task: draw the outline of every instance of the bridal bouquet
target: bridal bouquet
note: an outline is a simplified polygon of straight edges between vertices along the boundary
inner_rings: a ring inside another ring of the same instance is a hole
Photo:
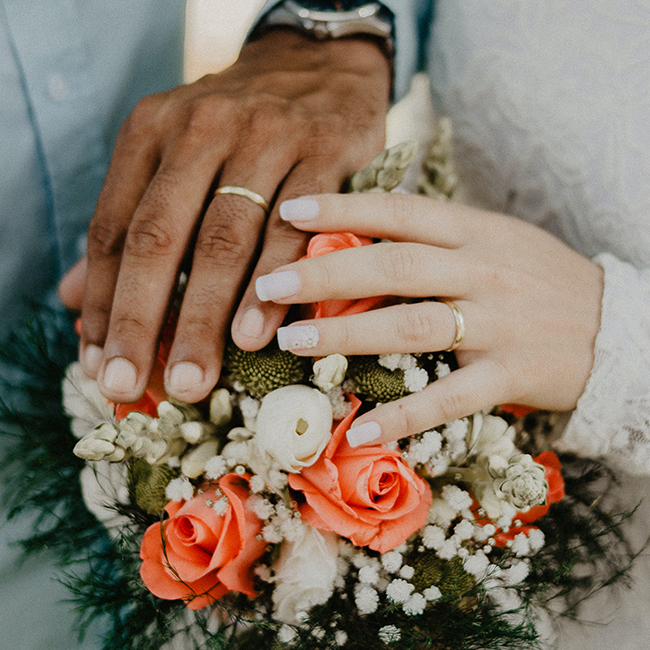
[[[35,536],[26,542],[27,551],[47,543],[68,569],[67,581],[84,623],[98,617],[108,623],[105,648],[431,648],[439,650],[541,647],[552,636],[545,624],[551,599],[569,616],[584,596],[624,574],[632,556],[617,527],[621,519],[600,509],[595,501],[610,473],[596,463],[560,458],[542,442],[553,415],[534,413],[523,415],[504,408],[472,415],[389,445],[350,447],[345,435],[353,419],[366,409],[420,390],[456,368],[452,353],[306,358],[281,351],[273,344],[255,353],[227,345],[221,381],[204,403],[188,404],[169,399],[154,381],[141,401],[128,406],[107,402],[76,362],[67,364],[74,346],[60,324],[32,327],[30,345],[17,346],[28,373],[20,409],[3,409],[7,428],[23,428],[12,462],[15,512],[38,510]],[[352,191],[385,190],[396,186],[414,151],[410,145],[387,151],[352,180]],[[441,132],[428,160],[429,192],[448,193],[453,183],[441,153]],[[307,255],[373,243],[349,233],[314,235]],[[311,307],[313,314],[327,316],[372,308],[372,301],[328,301]],[[174,324],[173,314],[161,342],[154,377],[162,373]],[[56,374],[64,374],[60,398]]]

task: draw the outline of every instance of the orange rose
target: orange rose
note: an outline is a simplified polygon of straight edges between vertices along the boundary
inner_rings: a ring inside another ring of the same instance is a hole
[[[386,296],[375,296],[359,299],[335,299],[318,302],[308,306],[309,313],[305,318],[320,318],[361,313],[367,311],[386,299]],[[305,258],[312,258],[344,249],[369,245],[373,243],[370,238],[345,232],[337,232],[335,233],[321,233],[314,236],[310,240]]]
[[[262,528],[262,521],[246,508],[246,503],[249,496],[248,475],[240,476],[231,472],[187,502],[170,502],[165,509],[169,517],[165,522],[154,524],[147,529],[142,540],[140,556],[143,562],[139,573],[147,588],[157,597],[168,600],[184,599],[190,609],[200,609],[232,590],[255,596],[251,566],[264,552],[267,543],[256,539]],[[226,512],[221,516],[210,505],[222,498],[221,493],[228,499]]]
[[[353,410],[336,428],[328,445],[315,464],[289,476],[289,487],[302,493],[306,501],[300,508],[303,519],[315,528],[334,532],[349,539],[357,546],[368,546],[382,554],[398,546],[426,523],[428,511],[432,503],[432,494],[429,485],[404,462],[399,451],[388,449],[382,446],[350,447],[345,435],[361,402],[352,395]]]

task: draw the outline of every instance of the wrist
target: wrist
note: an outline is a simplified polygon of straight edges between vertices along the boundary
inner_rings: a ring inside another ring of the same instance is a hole
[[[249,64],[258,68],[262,67],[283,72],[303,72],[324,73],[333,70],[339,73],[345,73],[370,77],[384,89],[387,104],[390,96],[391,74],[390,64],[382,49],[375,41],[361,34],[342,38],[322,41],[315,40],[293,29],[284,27],[274,27],[256,38],[247,42],[242,49],[239,60],[240,64]]]

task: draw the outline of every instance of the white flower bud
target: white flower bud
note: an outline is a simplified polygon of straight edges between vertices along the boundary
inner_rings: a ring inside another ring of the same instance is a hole
[[[181,461],[181,470],[184,475],[191,479],[200,477],[205,471],[206,463],[217,454],[218,445],[218,441],[213,439],[203,443],[185,455]]]
[[[179,428],[182,436],[189,444],[196,444],[202,440],[208,433],[208,429],[203,423],[196,421],[186,422],[181,424]]]
[[[232,406],[230,394],[226,388],[221,388],[214,391],[213,392],[210,399],[210,421],[214,424],[218,426],[226,425],[232,418]]]
[[[346,357],[340,354],[336,353],[323,358],[315,362],[313,366],[314,375],[313,382],[321,391],[326,392],[339,385],[343,382],[348,365]]]

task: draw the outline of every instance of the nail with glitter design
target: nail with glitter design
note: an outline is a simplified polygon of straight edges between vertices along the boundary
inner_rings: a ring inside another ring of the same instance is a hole
[[[280,350],[298,350],[315,348],[319,341],[319,332],[318,328],[312,325],[292,325],[294,326],[282,327],[277,330],[277,338]]]

